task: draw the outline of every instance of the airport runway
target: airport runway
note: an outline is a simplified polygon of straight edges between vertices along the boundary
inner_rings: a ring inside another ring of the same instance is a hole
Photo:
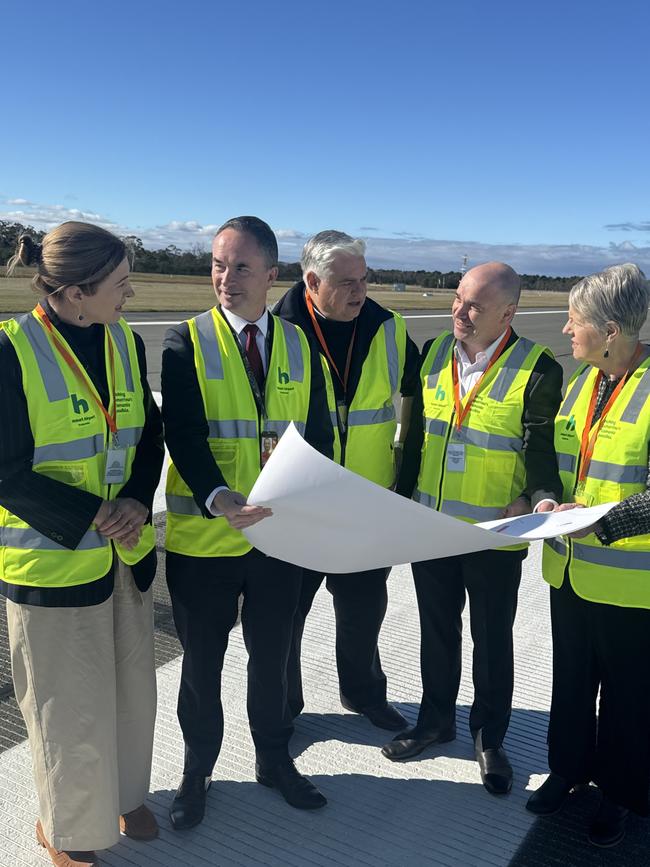
[[[560,305],[557,309],[523,310],[515,317],[514,328],[520,335],[549,346],[565,370],[565,384],[576,366],[572,357],[569,339],[560,332],[566,321],[567,310]],[[133,327],[144,339],[147,352],[148,376],[153,391],[160,391],[161,346],[165,332],[170,325],[188,318],[195,314],[189,313],[158,314],[154,313],[127,314],[126,318]],[[451,316],[439,312],[433,313],[425,311],[408,311],[403,314],[406,319],[409,333],[420,349],[427,339],[437,336],[440,332],[451,327]],[[642,338],[650,343],[650,324],[646,323],[642,332]]]

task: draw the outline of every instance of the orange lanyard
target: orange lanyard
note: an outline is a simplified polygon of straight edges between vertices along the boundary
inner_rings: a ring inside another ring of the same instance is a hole
[[[475,384],[470,393],[466,396],[464,406],[461,400],[460,393],[458,366],[457,360],[454,352],[452,350],[452,372],[457,429],[460,430],[463,422],[470,410],[473,402],[488,372],[498,359],[502,353],[512,333],[512,328],[510,326],[499,343],[485,370]]]
[[[77,362],[62,342],[57,332],[44,309],[39,303],[35,309],[36,314],[48,331],[55,347],[75,376],[86,388],[89,384],[89,379],[82,371]],[[112,339],[108,335],[108,347],[111,379],[109,389],[112,393],[110,404],[113,408],[112,413],[108,412],[92,386],[90,390],[91,396],[101,411],[105,418],[114,440],[116,440],[118,431],[117,424],[117,408],[114,391],[115,383],[115,365]]]
[[[630,375],[635,369],[643,348],[640,342],[636,349],[627,372],[621,379],[610,396],[595,427],[592,430],[593,421],[598,395],[599,387],[604,375],[600,370],[595,382],[581,439],[579,482],[584,481],[593,455],[597,438],[608,413],[615,402]]]
[[[313,301],[306,290],[305,295],[306,303],[316,335],[320,343],[331,366],[336,373],[342,385],[345,393],[347,388],[353,349],[356,334],[357,322],[355,319],[354,326],[348,349],[345,369],[342,377],[331,355],[314,311]]]

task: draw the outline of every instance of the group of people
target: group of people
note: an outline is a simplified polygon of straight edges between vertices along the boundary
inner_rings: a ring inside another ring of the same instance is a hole
[[[15,693],[28,728],[39,806],[36,837],[58,867],[87,867],[122,834],[145,841],[158,836],[157,822],[147,805],[156,703],[151,586],[156,566],[152,503],[164,459],[163,430],[171,458],[167,479],[166,575],[183,656],[177,712],[185,747],[183,776],[170,808],[170,824],[180,832],[201,822],[225,727],[219,685],[227,643],[239,609],[248,659],[247,708],[256,755],[255,778],[298,809],[321,808],[327,799],[296,767],[288,751],[295,719],[304,707],[300,660],[303,627],[322,582],[333,597],[341,704],[396,736],[381,749],[386,760],[403,761],[454,738],[461,667],[461,613],[469,595],[475,692],[469,722],[483,785],[493,795],[508,794],[514,774],[503,745],[511,714],[513,687],[513,629],[525,546],[413,563],[421,629],[422,702],[413,727],[389,701],[377,642],[387,607],[388,568],[342,575],[309,571],[262,554],[240,531],[271,516],[271,509],[246,502],[262,466],[291,422],[319,452],[373,482],[468,522],[612,502],[617,503],[596,526],[544,543],[543,574],[551,586],[553,693],[548,738],[550,775],[526,805],[537,815],[558,811],[575,787],[594,781],[603,797],[587,833],[594,845],[614,845],[623,837],[628,810],[647,816],[650,775],[650,431],[650,349],[638,341],[650,298],[646,278],[634,264],[616,266],[582,280],[570,291],[567,333],[579,366],[562,398],[562,371],[549,350],[512,330],[521,284],[512,267],[496,261],[477,266],[462,276],[451,311],[453,327],[417,350],[400,315],[367,298],[365,243],[338,231],[322,231],[307,242],[302,255],[303,278],[269,312],[266,295],[278,276],[278,246],[270,226],[253,216],[230,219],[218,229],[211,247],[215,307],[168,330],[162,353],[162,420],[147,384],[144,345],[121,316],[132,291],[125,243],[101,227],[65,222],[37,244],[25,234],[8,267],[31,265],[42,298],[32,312],[2,323],[0,330],[0,591],[6,598]]]

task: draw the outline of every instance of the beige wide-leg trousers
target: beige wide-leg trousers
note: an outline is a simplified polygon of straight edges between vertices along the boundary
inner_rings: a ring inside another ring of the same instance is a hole
[[[149,790],[156,705],[152,588],[143,594],[136,588],[130,568],[116,558],[114,594],[100,605],[77,608],[51,608],[7,602],[9,640],[16,697],[27,726],[42,825],[47,838],[55,848],[66,850],[91,850],[109,848],[119,840],[119,815],[141,806]]]

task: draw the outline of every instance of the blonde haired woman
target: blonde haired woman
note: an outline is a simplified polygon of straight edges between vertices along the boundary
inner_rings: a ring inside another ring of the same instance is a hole
[[[125,246],[119,238],[94,225],[68,221],[46,235],[41,246],[24,234],[8,267],[9,274],[18,264],[36,267],[34,286],[44,296],[32,312],[4,323],[0,337],[0,593],[5,594],[15,693],[27,725],[39,803],[36,837],[58,867],[97,865],[95,850],[113,846],[122,832],[141,840],[157,836],[157,823],[144,803],[149,785],[156,700],[151,583],[155,572],[155,542],[150,510],[163,459],[161,420],[147,384],[144,345],[122,318],[123,303],[133,295]]]

